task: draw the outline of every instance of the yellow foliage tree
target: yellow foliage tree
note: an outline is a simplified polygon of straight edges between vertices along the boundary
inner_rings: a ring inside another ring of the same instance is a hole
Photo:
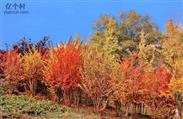
[[[41,81],[43,77],[43,65],[44,61],[42,56],[41,53],[36,50],[34,50],[28,53],[25,53],[23,57],[22,58],[22,62],[23,76],[23,80],[26,84],[26,85],[30,91],[33,97],[34,95],[35,97],[36,93],[38,80]]]
[[[98,113],[104,109],[110,96],[111,96],[113,92],[112,83],[111,84],[112,79],[111,75],[113,66],[115,65],[115,62],[111,62],[113,61],[113,57],[111,57],[103,52],[99,52],[97,48],[94,46],[90,45],[89,44],[83,52],[84,63],[83,68],[81,71],[81,82],[80,86],[83,91],[84,92],[92,99],[94,107],[94,111],[97,113]]]
[[[183,94],[183,67],[182,69],[183,65],[183,57],[182,59],[176,60],[176,61],[173,66],[174,66],[174,69],[176,73],[172,80],[171,80],[169,85],[171,89],[173,92],[174,93],[178,92],[179,93]]]
[[[173,93],[183,93],[183,68],[182,70],[183,64],[183,41],[182,30],[178,28],[180,27],[176,25],[175,25],[172,20],[169,20],[166,26],[167,32],[167,36],[164,40],[163,45],[163,52],[166,59],[165,59],[167,63],[170,67],[172,71],[173,77],[173,81],[172,79],[169,85]]]

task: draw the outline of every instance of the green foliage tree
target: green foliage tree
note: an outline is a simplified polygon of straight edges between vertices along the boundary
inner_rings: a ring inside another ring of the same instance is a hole
[[[146,35],[143,29],[142,29],[140,37],[140,40],[138,48],[138,60],[141,65],[145,65],[143,66],[147,68],[157,67],[158,62],[163,58],[161,48],[162,47],[160,43],[158,44],[151,44],[153,43],[149,44],[147,42],[147,33]]]
[[[144,29],[145,35],[146,33],[147,44],[151,44],[152,43],[156,44],[162,36],[161,33],[158,32],[158,29],[154,23],[152,22],[150,17],[146,16],[142,16],[138,15],[135,11],[128,12],[130,13],[126,15],[123,13],[120,14],[120,18],[119,20],[115,18],[112,16],[101,16],[100,21],[96,22],[95,25],[95,30],[96,30],[92,39],[95,43],[99,44],[102,46],[104,45],[106,41],[110,42],[108,43],[111,49],[116,52],[114,53],[121,57],[125,57],[128,56],[129,52],[136,51],[138,50],[138,45],[140,41],[140,34],[142,29]]]
[[[104,52],[109,55],[111,55],[112,58],[113,56],[113,60],[117,60],[118,57],[119,59],[119,54],[116,53],[119,51],[120,51],[120,47],[118,43],[118,38],[119,40],[120,35],[118,31],[118,24],[114,17],[110,16],[110,17],[105,16],[101,16],[101,21],[95,23],[96,29],[99,29],[93,34],[95,34],[93,38],[92,39],[93,43],[97,48],[100,52]]]

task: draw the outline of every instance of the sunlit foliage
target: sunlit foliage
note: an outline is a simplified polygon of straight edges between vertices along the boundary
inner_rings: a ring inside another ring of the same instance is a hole
[[[60,44],[57,48],[50,50],[50,57],[46,63],[44,71],[44,78],[45,82],[47,82],[49,86],[56,91],[58,97],[60,98],[63,92],[64,103],[67,105],[70,105],[71,103],[71,94],[72,90],[74,90],[78,88],[80,80],[80,69],[82,66],[83,62],[81,53],[82,47],[81,42],[80,44],[77,38],[73,44],[71,40],[68,41],[66,45],[62,44]]]

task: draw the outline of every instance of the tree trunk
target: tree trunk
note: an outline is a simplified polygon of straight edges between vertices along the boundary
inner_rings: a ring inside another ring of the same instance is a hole
[[[114,103],[116,111],[116,115],[119,116],[120,116],[120,112],[121,104],[119,101],[114,101]]]
[[[31,78],[29,85],[30,83],[30,91],[32,96],[34,97],[36,94],[37,85],[37,81],[34,77],[32,80]]]
[[[60,89],[56,89],[56,92],[55,92],[57,96],[56,102],[57,101],[59,104],[61,102],[62,92],[62,90]]]
[[[102,101],[98,98],[97,97],[95,101],[93,101],[94,111],[96,114],[99,114],[100,110],[101,102]]]
[[[76,89],[76,91],[73,91],[73,96],[71,97],[74,97],[74,103],[76,106],[80,106],[79,105],[81,98],[81,93],[80,89]]]
[[[181,118],[179,114],[179,110],[177,109],[175,110],[174,119],[180,119]]]
[[[125,116],[128,117],[129,109],[129,107],[127,103],[125,106]]]
[[[65,105],[70,106],[71,106],[70,95],[70,90],[64,90],[63,96],[64,102]]]

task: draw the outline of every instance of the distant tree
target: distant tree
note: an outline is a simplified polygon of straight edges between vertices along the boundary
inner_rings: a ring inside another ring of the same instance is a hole
[[[110,42],[116,47],[111,49],[115,51],[115,53],[116,53],[122,57],[126,57],[129,53],[129,52],[136,51],[138,50],[138,46],[140,39],[140,33],[143,28],[146,35],[147,44],[157,44],[162,36],[161,33],[158,32],[158,29],[154,23],[152,22],[150,17],[148,16],[142,16],[138,15],[135,11],[128,12],[130,13],[126,15],[123,13],[120,14],[120,20],[116,19],[112,16],[101,16],[100,21],[96,22],[95,25],[95,30],[96,30],[92,39],[95,42],[102,45],[105,44],[106,41]]]
[[[13,44],[13,49],[18,51],[18,54],[19,52],[22,56],[23,55],[28,52],[33,50],[34,46],[34,45],[31,41],[30,39],[26,39],[25,37],[21,39],[19,40],[21,41],[16,42],[18,43]]]
[[[25,37],[21,39],[17,42],[13,44],[13,49],[18,50],[18,52],[22,55],[24,55],[26,53],[31,52],[35,49],[39,51],[43,55],[48,51],[49,43],[49,37],[45,37],[47,36],[43,37],[44,38],[40,40],[36,43],[34,43],[30,40],[32,39],[29,39],[25,38]]]
[[[119,54],[116,53],[119,51],[120,51],[120,47],[118,43],[118,40],[120,36],[118,29],[118,24],[114,17],[110,16],[111,17],[101,16],[101,21],[95,23],[97,31],[94,34],[94,38],[93,36],[92,40],[94,44],[100,52],[104,52],[109,54],[112,58],[113,56],[113,60],[117,60],[119,58]]]
[[[158,62],[162,59],[163,59],[162,50],[162,46],[160,42],[156,44],[151,44],[153,43],[149,44],[147,42],[147,33],[146,35],[143,29],[142,29],[140,37],[140,41],[138,47],[138,59],[139,63],[143,64],[145,68],[146,67],[157,67]]]
[[[35,44],[35,49],[36,49],[43,55],[44,55],[49,52],[48,51],[48,50],[51,44],[50,45],[49,37],[45,37],[47,36],[43,37],[43,39],[42,39]]]

